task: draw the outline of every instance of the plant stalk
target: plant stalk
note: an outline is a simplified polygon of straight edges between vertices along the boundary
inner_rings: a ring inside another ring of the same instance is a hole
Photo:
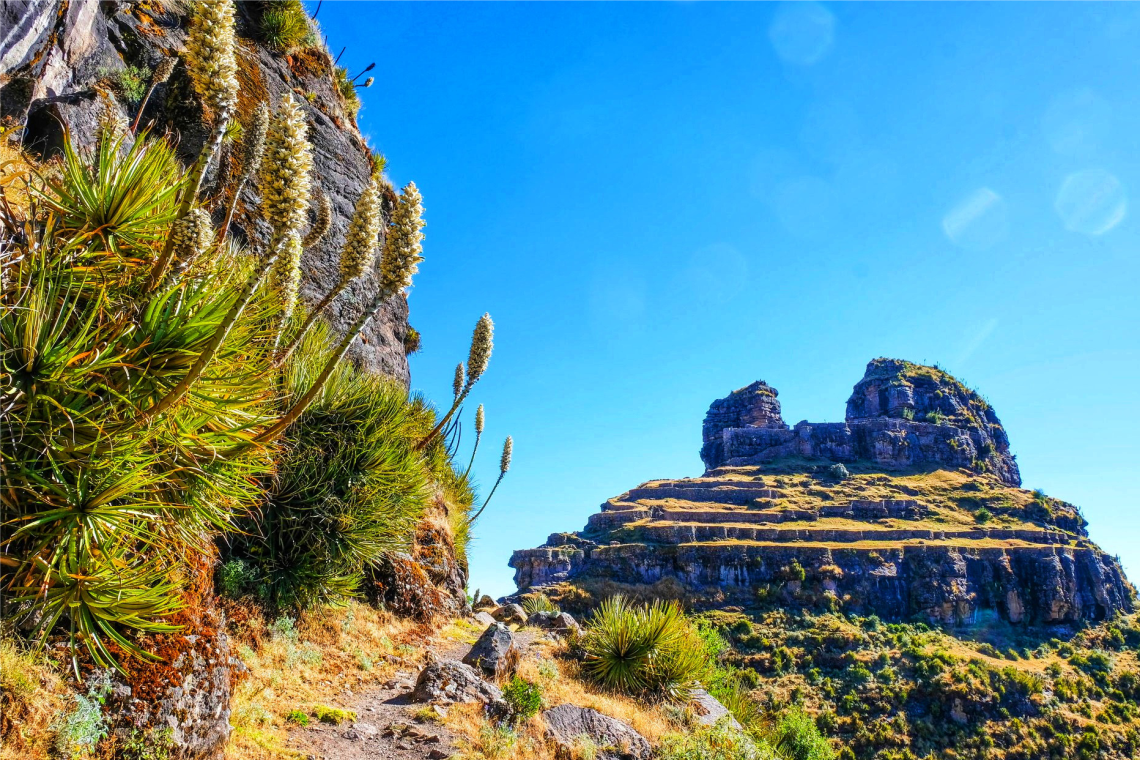
[[[306,392],[279,420],[253,439],[257,444],[271,440],[291,425],[312,403],[338,365],[352,343],[388,299],[390,294],[379,291],[368,308],[364,310],[343,338],[337,350],[329,359],[318,377]]]
[[[130,128],[131,133],[135,133],[149,99],[156,88],[158,83],[156,82],[150,85],[142,100],[135,118]]]
[[[476,438],[471,455],[468,466],[466,469],[463,477],[466,478],[469,474],[472,468],[474,459],[481,439],[481,433],[477,433]]]
[[[321,314],[348,285],[338,283],[321,301],[310,313],[295,337],[278,357],[274,361],[274,367],[281,367],[300,343],[306,334]]]
[[[475,522],[483,512],[503,479],[505,472],[501,472],[496,482],[484,503],[476,513],[466,521],[469,526],[475,523]]]
[[[463,391],[454,401],[452,406],[444,417],[415,447],[415,451],[422,451],[437,437],[447,424],[461,404],[470,392],[470,387],[466,387]]]
[[[211,132],[209,140],[194,165],[175,219],[175,223],[185,217],[196,201],[207,167],[220,146],[231,115],[230,108],[221,113]],[[162,253],[152,269],[147,287],[148,291],[153,290],[160,283],[173,253],[174,237],[169,235]]]
[[[161,399],[141,414],[140,424],[160,414],[182,398],[189,390],[192,385],[202,374],[219,349],[253,296],[264,277],[280,254],[283,243],[278,242],[274,249],[259,265],[251,275],[239,296],[205,348],[182,380]]]

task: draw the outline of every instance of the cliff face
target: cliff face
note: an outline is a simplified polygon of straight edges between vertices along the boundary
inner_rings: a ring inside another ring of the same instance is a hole
[[[751,605],[763,602],[833,608],[893,620],[921,619],[969,627],[1000,618],[1015,624],[1052,624],[1099,620],[1133,608],[1133,593],[1117,562],[1088,541],[1084,520],[1072,505],[1018,488],[1020,480],[1004,429],[990,406],[943,371],[882,358],[872,362],[851,396],[846,423],[784,425],[774,388],[757,382],[713,403],[704,422],[702,456],[709,470],[700,478],[648,482],[606,502],[581,533],[554,533],[542,548],[514,552],[511,562],[519,589],[598,583],[653,584],[669,579],[684,585],[696,605]]]
[[[113,81],[132,66],[148,75],[164,56],[178,54],[185,41],[187,19],[171,2],[100,2],[96,0],[12,0],[0,4],[0,114],[5,126],[14,127],[25,147],[47,158],[60,150],[65,128],[82,147],[92,144],[100,106],[97,89],[114,89]],[[263,99],[273,107],[285,93],[293,93],[308,115],[310,140],[314,149],[314,181],[333,203],[332,227],[323,240],[303,253],[301,296],[312,306],[337,283],[339,253],[355,203],[371,174],[371,153],[344,106],[332,80],[332,62],[324,52],[310,49],[292,56],[279,56],[256,42],[256,3],[238,3],[240,97],[237,118],[243,122]],[[179,63],[169,81],[159,86],[149,100],[141,123],[175,138],[187,162],[197,155],[210,129],[192,91],[183,65]],[[408,328],[406,298],[391,298],[349,352],[359,366],[410,382],[404,343]],[[375,273],[368,273],[351,286],[326,312],[335,331],[345,331],[376,291]],[[268,230],[255,221],[259,199],[255,182],[244,190],[235,220],[236,234],[256,244]],[[216,197],[239,168],[241,150],[227,150],[210,172],[206,183]],[[125,117],[133,119],[137,104],[121,103]],[[396,197],[388,197],[384,213],[390,215]],[[215,221],[220,221],[221,211],[215,207]]]

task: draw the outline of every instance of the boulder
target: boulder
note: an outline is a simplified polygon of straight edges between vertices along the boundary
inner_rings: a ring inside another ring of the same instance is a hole
[[[497,609],[491,613],[493,618],[497,621],[509,624],[525,625],[527,621],[527,615],[521,606],[517,604],[507,604]]]
[[[492,625],[496,622],[490,613],[483,611],[478,611],[471,617],[474,621],[484,626]]]
[[[710,726],[727,717],[729,724],[739,730],[743,730],[742,726],[722,703],[702,688],[692,690],[689,706],[696,716],[697,721],[703,725]]]
[[[580,633],[581,627],[570,613],[561,612],[557,613],[539,611],[531,614],[527,619],[526,624],[532,627],[548,630],[564,635],[571,632]]]
[[[651,749],[647,740],[627,724],[591,709],[569,704],[564,704],[545,711],[542,716],[547,728],[547,734],[559,747],[560,751],[572,753],[583,737],[597,745],[596,760],[647,760],[651,755]]]
[[[495,601],[495,600],[488,595],[484,594],[473,604],[473,609],[477,611],[482,610],[494,610],[499,606]]]
[[[502,703],[502,693],[496,686],[485,681],[475,669],[463,663],[449,660],[434,660],[429,662],[419,674],[415,685],[409,697],[410,701],[420,703],[469,703],[478,702],[488,705],[496,705]]]
[[[516,669],[519,658],[519,652],[510,629],[504,623],[494,623],[488,627],[463,659],[463,663],[479,670],[489,679],[500,680],[512,674]]]

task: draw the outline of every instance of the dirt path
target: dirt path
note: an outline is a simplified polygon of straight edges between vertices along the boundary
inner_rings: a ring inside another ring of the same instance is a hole
[[[410,662],[398,670],[394,676],[380,687],[360,694],[352,709],[357,713],[357,721],[335,726],[315,722],[306,727],[298,727],[291,732],[287,741],[288,747],[313,760],[442,760],[457,754],[457,736],[433,720],[417,721],[415,716],[426,708],[447,711],[447,706],[433,707],[409,702],[408,698],[420,669],[420,664]],[[435,639],[425,648],[441,659],[460,660],[470,649],[470,645],[460,641]],[[532,630],[515,633],[516,644],[525,652],[537,636]]]

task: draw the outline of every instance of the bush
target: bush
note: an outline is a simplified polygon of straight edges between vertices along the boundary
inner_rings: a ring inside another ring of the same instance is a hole
[[[108,728],[103,715],[102,707],[111,690],[110,673],[103,671],[90,680],[86,694],[74,694],[74,705],[72,709],[61,716],[54,725],[55,733],[55,749],[61,756],[69,758],[80,758],[91,754],[98,744],[107,734]]]
[[[657,601],[648,606],[633,606],[619,595],[603,600],[594,616],[582,644],[585,653],[583,669],[587,677],[600,685],[623,693],[680,702],[689,698],[693,684],[709,672],[709,662],[696,629],[687,619],[677,603]]]
[[[977,523],[982,524],[989,522],[993,516],[991,512],[983,506],[974,513],[974,518]]]
[[[112,71],[105,69],[99,71],[100,76],[106,80],[120,100],[129,105],[137,106],[145,95],[151,78],[151,72],[144,68],[133,66],[129,66]]]
[[[308,15],[303,6],[301,0],[272,0],[262,13],[259,26],[262,39],[267,46],[279,53],[287,53],[303,45],[315,42],[311,37]]]
[[[560,610],[549,598],[546,594],[539,593],[524,595],[521,605],[524,611],[529,615],[539,612],[558,614]]]
[[[231,551],[235,558],[256,569],[258,594],[275,611],[294,611],[346,600],[358,592],[368,566],[393,553],[408,550],[417,524],[427,504],[430,473],[415,446],[426,423],[423,413],[409,399],[405,388],[390,379],[362,373],[346,364],[331,376],[321,395],[285,434],[287,445],[277,458],[277,474],[270,486],[266,505],[239,523],[243,532],[234,538]],[[298,397],[310,384],[327,356],[319,347],[329,342],[326,328],[311,330],[287,373],[287,387]]]
[[[827,474],[830,479],[838,481],[842,481],[847,479],[850,477],[850,473],[846,467],[841,463],[836,463],[827,468]]]
[[[821,734],[813,719],[801,709],[793,709],[785,713],[780,719],[773,733],[774,744],[778,752],[789,760],[834,760],[835,754],[829,743]]]
[[[528,720],[539,712],[542,707],[542,691],[540,687],[516,675],[503,690],[503,697],[507,704],[511,721],[520,722]]]
[[[659,760],[771,760],[775,756],[769,746],[763,742],[759,743],[722,720],[711,728],[699,728],[693,732],[666,735],[661,738],[655,757]]]
[[[355,721],[358,715],[353,711],[327,706],[319,705],[314,708],[313,714],[320,722],[335,725],[339,725],[347,721]]]

